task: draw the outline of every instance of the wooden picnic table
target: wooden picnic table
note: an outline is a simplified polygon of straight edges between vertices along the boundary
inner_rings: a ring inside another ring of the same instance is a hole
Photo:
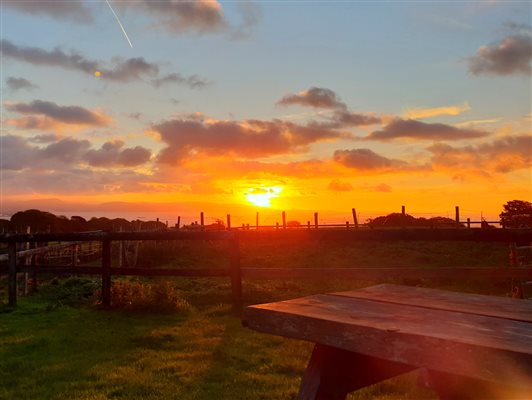
[[[532,301],[387,284],[383,284],[358,290],[311,296],[285,301],[246,307],[243,324],[255,330],[316,343],[301,384],[298,399],[342,400],[352,391],[419,368],[424,383],[438,393],[441,399],[532,399]]]

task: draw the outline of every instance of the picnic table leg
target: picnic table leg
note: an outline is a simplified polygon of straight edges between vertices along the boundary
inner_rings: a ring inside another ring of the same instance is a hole
[[[349,352],[338,348],[317,344],[314,348],[312,355],[302,380],[297,400],[344,400],[349,393],[355,390],[410,371],[416,368],[407,365]]]

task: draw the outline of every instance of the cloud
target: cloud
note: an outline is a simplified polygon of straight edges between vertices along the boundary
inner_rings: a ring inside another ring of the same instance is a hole
[[[475,55],[467,59],[470,72],[474,75],[490,74],[493,75],[517,75],[519,74],[530,75],[532,69],[530,63],[532,59],[532,35],[523,33],[509,36],[494,44],[480,47]]]
[[[371,114],[366,114],[358,113],[347,111],[338,111],[333,114],[332,119],[334,125],[338,127],[353,126],[364,126],[378,124],[382,122],[382,118]]]
[[[206,80],[195,75],[190,76],[186,77],[178,73],[171,73],[160,78],[154,79],[150,82],[156,87],[164,86],[168,84],[175,83],[185,85],[193,89],[202,88],[209,85],[211,83]]]
[[[29,142],[42,144],[47,143],[59,141],[61,137],[55,134],[43,134],[41,135],[37,135],[28,139]]]
[[[392,192],[392,187],[386,184],[382,183],[373,188],[374,191],[378,192],[387,193]]]
[[[224,17],[222,7],[218,1],[210,0],[180,1],[181,0],[156,1],[144,0],[134,4],[135,8],[141,7],[147,13],[156,19],[154,26],[161,28],[170,33],[175,34],[191,33],[200,34],[216,33],[224,31],[229,27]]]
[[[31,90],[38,88],[38,85],[35,84],[24,78],[9,77],[6,79],[6,83],[7,89],[13,92],[17,91],[22,89]]]
[[[480,138],[489,135],[489,132],[471,129],[459,128],[444,124],[438,123],[428,123],[412,120],[395,119],[381,130],[374,131],[364,139],[385,141],[400,138],[410,138],[422,140],[455,140]]]
[[[353,190],[353,186],[349,183],[343,182],[337,179],[333,179],[328,185],[327,188],[332,191],[344,192]]]
[[[310,89],[294,94],[285,95],[282,99],[277,102],[277,104],[285,106],[292,105],[297,105],[308,106],[316,108],[339,109],[345,109],[348,107],[339,98],[334,91],[326,88],[311,87]]]
[[[21,12],[32,15],[44,15],[57,20],[63,20],[74,21],[78,23],[88,23],[93,21],[93,17],[90,11],[82,1],[48,1],[36,0],[34,1],[28,0],[22,1],[9,1],[3,2],[3,7],[9,8]]]
[[[347,167],[362,171],[375,170],[388,170],[403,169],[409,165],[406,162],[394,159],[390,159],[380,155],[367,148],[357,148],[359,149],[345,150],[335,150],[333,157],[334,161]]]
[[[96,127],[109,125],[112,119],[105,114],[89,110],[79,106],[60,106],[53,102],[39,100],[35,100],[30,103],[6,103],[5,108],[9,111],[21,114],[31,115],[32,118],[23,120],[29,123],[24,127],[38,127],[39,118],[34,118],[36,114],[64,124],[70,124]],[[35,125],[31,124],[35,121]]]
[[[159,162],[170,164],[177,164],[183,159],[198,153],[213,155],[231,155],[246,158],[257,158],[279,154],[283,154],[305,150],[310,144],[322,141],[350,137],[350,135],[315,124],[299,125],[289,122],[277,120],[267,121],[257,120],[227,121],[202,119],[202,116],[195,116],[191,118],[169,120],[153,126],[152,130],[160,135],[162,141],[169,145],[159,153]]]
[[[460,175],[468,173],[473,173],[486,176],[492,173],[506,173],[521,169],[532,168],[532,135],[519,135],[500,138],[493,141],[473,146],[456,147],[439,143],[427,148],[432,154],[432,162],[435,169],[449,170]]]
[[[233,39],[243,39],[251,36],[253,30],[262,18],[262,12],[260,8],[254,3],[250,1],[243,1],[237,3],[238,9],[242,17],[242,21],[240,25],[236,26],[233,30],[231,37]]]
[[[135,80],[139,80],[145,77],[157,77],[159,73],[159,66],[154,63],[150,63],[141,57],[126,59],[115,59],[111,67],[106,68],[104,64],[96,60],[91,60],[76,52],[71,52],[67,53],[59,48],[50,51],[34,47],[28,47],[18,46],[7,40],[0,40],[2,56],[38,66],[49,66],[78,71],[93,76],[96,71],[100,71],[101,75],[99,79],[108,80],[118,82],[129,82]]]
[[[0,168],[7,170],[13,170],[18,171],[26,169],[34,170],[66,170],[87,165],[98,167],[131,167],[140,165],[149,161],[151,154],[150,150],[139,146],[132,148],[123,148],[124,142],[118,141],[105,143],[99,150],[91,149],[91,143],[87,140],[80,140],[68,137],[55,139],[50,135],[42,135],[37,141],[35,137],[29,140],[18,136],[10,135],[1,136],[2,144],[1,148],[2,154]],[[48,144],[43,147],[32,145],[31,142]]]
[[[99,150],[90,150],[84,155],[84,159],[92,166],[98,167],[123,166],[136,166],[146,163],[151,158],[151,151],[143,147],[138,146],[131,148],[122,149],[125,143],[119,140],[105,142]]]
[[[463,105],[448,106],[431,108],[419,108],[407,109],[404,113],[404,117],[407,119],[415,119],[430,118],[443,115],[449,115],[454,116],[459,115],[471,109],[468,103],[464,103]]]

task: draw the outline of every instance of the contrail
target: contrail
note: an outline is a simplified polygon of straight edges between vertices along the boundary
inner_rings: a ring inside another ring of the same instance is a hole
[[[133,47],[133,46],[126,32],[117,15],[113,9],[111,5],[108,0],[106,0],[107,3],[109,7],[116,19],[129,44],[132,49]]]

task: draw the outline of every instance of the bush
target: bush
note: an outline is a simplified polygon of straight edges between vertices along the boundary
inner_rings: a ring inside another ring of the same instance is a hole
[[[173,286],[167,282],[161,282],[156,284],[152,284],[123,280],[113,281],[111,288],[111,303],[114,308],[118,308],[135,311],[172,312],[185,312],[190,311],[191,306]]]
[[[39,288],[39,294],[41,298],[55,305],[61,305],[78,306],[93,303],[100,286],[100,282],[89,278],[71,277],[62,281],[55,279],[50,282],[50,284],[44,285]]]

